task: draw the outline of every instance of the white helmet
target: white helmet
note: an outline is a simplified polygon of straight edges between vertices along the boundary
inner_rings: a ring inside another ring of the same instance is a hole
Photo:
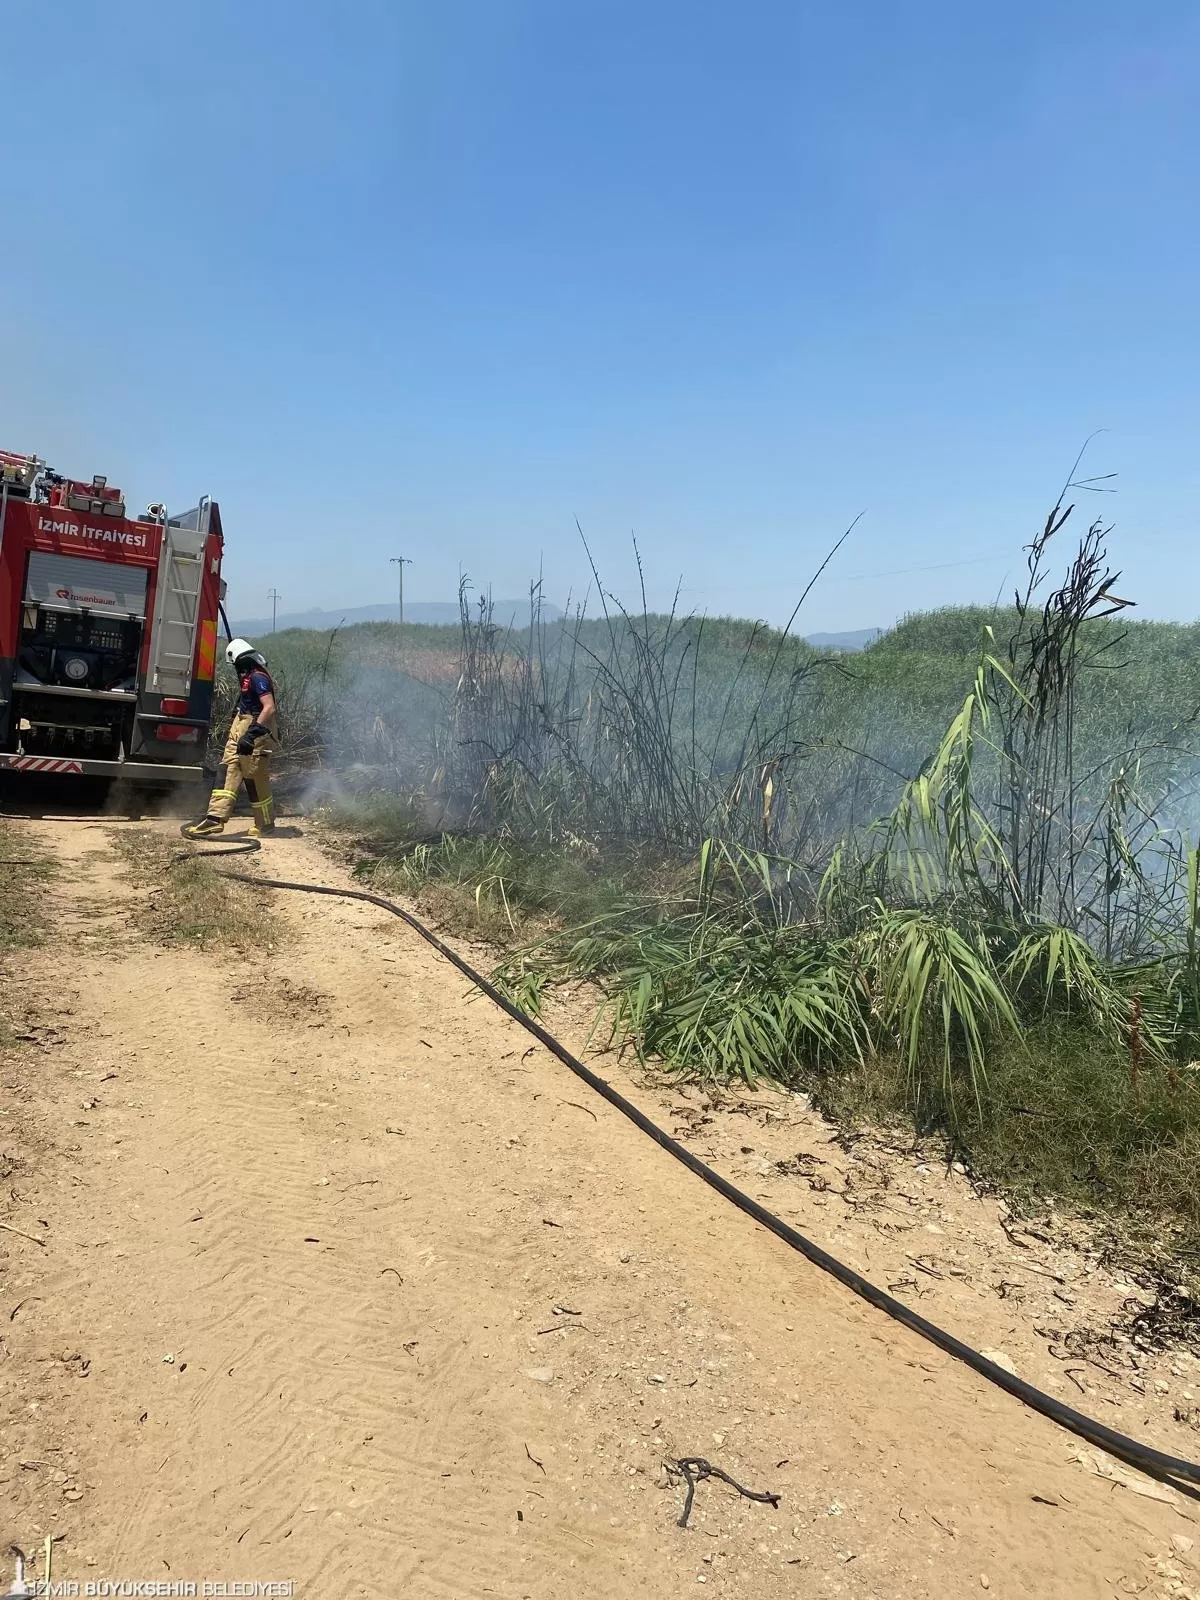
[[[226,649],[226,657],[229,663],[236,668],[237,663],[247,657],[251,658],[259,667],[266,668],[266,658],[247,640],[243,638],[235,638],[230,641]]]

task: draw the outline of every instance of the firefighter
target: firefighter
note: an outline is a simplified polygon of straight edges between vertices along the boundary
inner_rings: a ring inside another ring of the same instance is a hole
[[[206,816],[186,830],[187,836],[197,838],[220,833],[233,812],[240,784],[244,780],[249,794],[254,818],[250,832],[256,836],[271,832],[275,827],[269,777],[269,755],[275,747],[277,720],[275,689],[264,656],[246,639],[232,639],[225,652],[239,679],[239,692],[233,718],[221,760],[217,784],[212,791]]]

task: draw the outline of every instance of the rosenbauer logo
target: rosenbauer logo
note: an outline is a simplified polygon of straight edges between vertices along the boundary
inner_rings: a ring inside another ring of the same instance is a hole
[[[62,600],[85,606],[102,606],[115,607],[116,601],[112,595],[88,594],[66,587],[61,587],[55,590],[56,597]]]
[[[107,527],[87,525],[64,519],[41,517],[38,523],[39,531],[80,540],[84,542],[126,546],[130,548],[143,549],[147,547],[148,539],[145,533]]]

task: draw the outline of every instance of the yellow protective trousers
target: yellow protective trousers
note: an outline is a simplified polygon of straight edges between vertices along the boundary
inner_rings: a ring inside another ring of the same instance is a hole
[[[234,716],[222,756],[217,784],[210,797],[208,814],[225,822],[232,816],[241,782],[245,782],[256,824],[260,829],[274,826],[274,817],[269,775],[269,756],[276,746],[271,735],[256,740],[251,756],[238,755],[237,743],[256,720],[247,713]]]

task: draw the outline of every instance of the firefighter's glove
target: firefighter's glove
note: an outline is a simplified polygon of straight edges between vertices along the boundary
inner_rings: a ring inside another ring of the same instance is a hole
[[[239,740],[236,747],[239,756],[249,756],[253,754],[257,741],[268,736],[269,729],[253,722]]]

